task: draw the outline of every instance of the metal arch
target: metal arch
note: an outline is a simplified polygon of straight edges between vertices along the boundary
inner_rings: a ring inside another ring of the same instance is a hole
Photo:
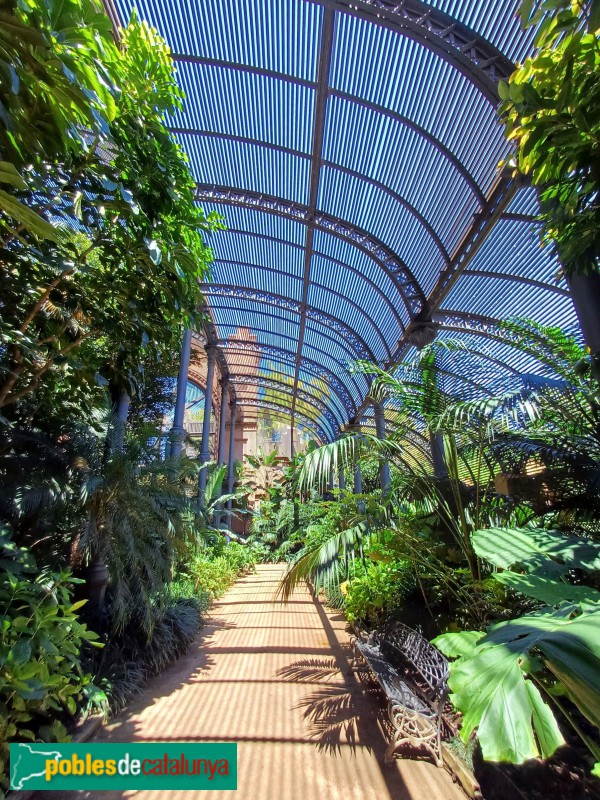
[[[329,437],[326,431],[319,426],[315,421],[305,418],[303,425],[312,432],[320,442],[323,443],[329,441]],[[285,413],[285,410],[271,408],[269,409],[277,419],[290,422],[290,415]],[[265,407],[251,401],[244,404],[259,409]]]
[[[465,181],[482,206],[485,202],[485,196],[474,177],[451,150],[422,126],[415,122],[405,115],[370,101],[359,98],[349,93],[334,89],[330,89],[329,94],[387,117],[409,128],[425,139],[442,155],[453,165]]]
[[[291,337],[284,334],[279,334],[280,338],[289,340],[292,341],[297,341]],[[263,328],[252,328],[259,333],[271,333],[268,331]],[[347,414],[347,409],[341,398],[339,397],[339,393],[335,392],[336,395],[342,404],[343,409]],[[287,360],[280,360],[280,363],[284,363],[293,365],[294,361],[290,358]],[[361,395],[361,391],[352,377],[353,385],[359,395]],[[292,354],[296,351],[290,350],[286,348],[278,348],[287,353]],[[324,351],[317,347],[313,348],[322,354]],[[335,362],[339,364],[341,369],[345,370],[344,365],[339,362]],[[325,380],[324,375],[316,375],[314,376]],[[258,345],[264,347],[271,347],[271,345]],[[330,376],[334,374],[328,370],[327,372]],[[313,361],[309,363],[315,364],[318,362]],[[310,373],[314,375],[314,370]],[[273,356],[269,356],[275,360]]]
[[[425,303],[425,297],[418,282],[406,265],[386,246],[367,232],[351,224],[318,211],[312,221],[316,228],[339,238],[357,247],[375,262],[388,276],[393,282],[403,298],[410,317],[419,313]],[[198,184],[196,197],[198,200],[255,209],[268,213],[292,219],[306,225],[310,224],[308,207],[304,205],[249,190],[239,190],[232,187],[220,187]]]
[[[496,105],[499,99],[497,88],[498,81],[507,79],[514,70],[514,63],[486,39],[453,17],[419,0],[318,0],[324,7],[344,12],[396,31],[414,40],[443,58],[472,82],[490,102]]]
[[[450,310],[442,310],[435,313],[434,322],[439,327],[480,336],[517,348],[515,337],[511,332],[503,329],[502,324],[503,320],[482,315],[473,315],[466,312],[461,312]],[[501,362],[506,369],[510,369],[508,365]]]
[[[405,115],[386,107],[329,86],[326,95],[344,100],[387,117],[407,127],[430,143],[443,157],[449,161],[465,181],[482,206],[486,198],[476,180],[452,150],[425,128]],[[180,56],[174,59],[205,65],[216,66],[240,72],[249,72],[270,78],[307,86],[316,89],[316,84],[260,68],[250,68],[245,65],[233,62],[218,62],[207,58],[191,56],[184,58]],[[168,128],[172,133],[213,136],[232,141],[259,145],[271,150],[284,153],[305,159],[310,158],[310,154],[283,146],[235,135],[174,126]],[[327,160],[322,160],[323,164],[360,177],[376,185],[377,182],[360,173]],[[387,186],[386,191],[392,191]]]
[[[502,173],[498,178],[481,213],[475,214],[471,225],[452,257],[451,262],[442,273],[428,296],[424,308],[428,315],[432,317],[438,313],[441,304],[447,296],[460,276],[467,268],[492,232],[497,221],[506,211],[521,186],[521,182]],[[403,333],[388,363],[384,367],[389,370],[399,363],[410,344],[411,331],[420,324],[421,320],[415,320],[409,324]],[[366,405],[366,401],[362,402],[359,414]]]
[[[368,284],[387,306],[391,315],[401,329],[405,327],[393,303],[380,287],[357,268],[318,250],[313,249],[313,255],[320,257],[349,271]],[[226,232],[243,236],[248,236],[284,244],[298,250],[304,250],[304,246],[286,240],[275,236],[254,231],[249,231],[228,227]],[[359,308],[353,301],[328,287],[311,280],[311,285],[331,291],[358,308],[378,332],[377,326],[364,310]],[[214,263],[240,263],[235,259],[214,259]],[[250,265],[272,272],[279,272],[278,270],[262,265]],[[379,334],[384,346],[386,341]],[[291,276],[300,281],[300,276]]]
[[[229,379],[241,385],[250,386],[256,386],[260,388],[268,388],[286,395],[292,396],[293,392],[293,388],[288,384],[283,383],[275,379],[263,376],[237,375]],[[300,389],[297,392],[297,396],[313,408],[318,415],[324,417],[331,425],[333,432],[340,428],[340,422],[326,405],[325,401],[304,390]]]
[[[325,351],[319,346],[311,344],[310,347],[319,353],[332,359],[342,370],[346,368],[346,364]],[[215,304],[212,308],[220,308],[226,310],[244,310],[232,305],[227,305]],[[268,335],[275,335],[273,331],[260,327],[253,327],[252,330],[257,332],[264,333]],[[261,310],[256,313],[275,319],[282,319],[277,315],[267,311]],[[287,339],[293,342],[295,338],[284,333],[275,334],[282,339]],[[328,339],[342,347],[339,341],[327,336]],[[354,354],[346,348],[343,348],[350,356]],[[360,391],[358,386],[355,384],[357,391]]]
[[[270,376],[264,375],[250,375],[238,374],[234,372],[234,376],[231,378],[232,382],[238,384],[239,393],[247,386],[270,388],[291,396],[293,390],[291,384],[283,382],[284,375]],[[314,393],[305,389],[298,389],[298,397],[317,408],[318,413],[326,417],[337,428],[344,424],[346,417],[344,407],[336,404],[328,406],[325,400]],[[243,367],[243,363],[238,366]]]
[[[238,299],[254,300],[299,313],[300,309],[300,304],[276,293],[220,283],[202,284],[201,289],[204,294],[209,296],[232,297]],[[360,358],[377,361],[373,353],[362,337],[361,337],[347,325],[331,315],[312,306],[306,305],[307,318],[332,329],[352,345],[355,352]],[[252,265],[235,261],[234,263],[244,266],[250,266],[261,269],[260,265]]]
[[[242,399],[238,401],[238,406],[249,406],[269,409],[278,412],[284,418],[291,418],[291,410],[289,407],[269,401],[253,400],[248,400]],[[331,440],[336,437],[333,432],[327,432],[318,421],[311,418],[305,415],[300,412],[296,412],[296,416],[306,424],[308,428],[312,429],[320,436],[322,441],[326,442]],[[289,413],[285,414],[286,410]]]
[[[453,17],[419,0],[317,0],[325,9],[358,17],[381,27],[386,27],[412,39],[442,58],[463,75],[494,105],[498,105],[499,99],[497,87],[498,81],[508,79],[515,67],[512,61],[490,42],[479,34]],[[246,71],[256,74],[267,75],[311,88],[315,86],[314,82],[269,70],[247,66]],[[232,67],[230,62],[178,53],[172,53],[173,60],[201,63],[222,67]],[[112,4],[112,0],[105,0],[106,5]]]
[[[468,269],[463,269],[462,275],[476,276],[493,279],[505,280],[532,286],[538,289],[541,289],[565,296],[570,296],[568,289],[546,283],[542,281],[509,273],[494,272],[490,270]]]
[[[350,418],[356,415],[357,407],[347,388],[337,376],[322,365],[306,357],[302,357],[303,367],[311,374],[325,381],[337,395]],[[233,338],[228,338],[219,342],[220,346],[227,350],[259,354],[263,357],[271,357],[284,363],[295,364],[295,353],[289,350],[271,345],[262,345]]]
[[[375,179],[357,171],[341,165],[329,160],[323,159],[321,165],[348,175],[380,190],[389,196],[410,213],[424,229],[426,233],[433,241],[446,264],[450,261],[450,257],[440,237],[432,225],[418,209],[401,195],[388,186]],[[306,160],[310,160],[310,154],[295,150],[284,146],[246,137],[205,130],[176,127],[169,127],[169,132],[177,134],[199,136],[224,140],[263,148]],[[480,199],[481,192],[479,191],[476,196]]]
[[[309,365],[317,363],[308,359],[304,359],[303,367],[310,377],[324,382],[329,390],[330,387],[329,382],[334,374],[323,368],[328,373],[318,374],[316,368]],[[277,365],[284,365],[293,366],[294,362],[292,358],[294,351],[286,348],[278,348],[287,354],[285,358],[272,352],[268,356],[269,361]],[[248,351],[237,350],[233,347],[229,349],[228,362],[231,369],[244,368],[247,366],[243,361],[237,361],[234,356]],[[348,413],[348,409],[339,392],[334,389],[332,391],[335,402],[339,404],[334,406],[337,413],[344,419]],[[279,374],[293,379],[293,375],[280,370]],[[342,387],[348,392],[343,383],[339,382]],[[305,365],[308,360],[309,366]]]
[[[232,373],[230,380],[242,385],[251,386],[251,385],[263,388],[270,388],[288,394],[292,388],[290,384],[287,384],[278,379],[264,375],[252,376],[254,375],[240,374]],[[324,411],[330,411],[324,399],[315,394],[304,389],[299,390],[299,396],[310,404],[318,404],[320,414]],[[339,424],[338,419],[335,424]]]
[[[391,355],[388,344],[373,319],[358,305],[353,300],[334,289],[323,284],[311,280],[311,286],[332,294],[356,310],[367,322],[377,337],[388,357]],[[227,259],[219,258],[213,260],[212,264],[226,264],[234,266],[240,266],[285,276],[294,280],[301,280],[297,276],[281,273],[278,269],[260,264],[256,264],[235,259]],[[354,336],[358,335],[356,332],[336,317],[328,314],[313,306],[310,308],[319,313],[323,313],[346,327]],[[365,345],[370,353],[370,349],[365,340]],[[209,284],[213,286],[218,286],[223,284]],[[372,360],[377,360],[372,353]],[[227,232],[233,232],[230,228]]]

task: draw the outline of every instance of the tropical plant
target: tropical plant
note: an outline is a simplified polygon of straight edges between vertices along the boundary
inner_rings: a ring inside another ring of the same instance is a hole
[[[146,442],[128,435],[122,448],[113,447],[112,440],[120,435],[113,424],[99,433],[85,429],[77,433],[81,479],[81,502],[86,514],[85,524],[76,542],[75,559],[107,564],[109,576],[110,623],[113,630],[122,631],[134,620],[150,637],[154,623],[154,596],[171,580],[174,563],[196,540],[194,501],[188,496],[186,480],[193,481],[198,471],[196,463],[184,456],[163,461],[147,458]]]
[[[94,682],[103,687],[112,713],[119,711],[141,691],[152,676],[158,674],[189,649],[201,628],[204,614],[209,608],[209,597],[200,592],[193,596],[182,588],[173,586],[164,592],[155,606],[152,636],[150,640],[142,629],[133,625],[119,635],[111,635],[99,656],[88,665],[95,675]]]
[[[229,528],[221,527],[221,518],[226,517],[230,523],[231,516],[237,516],[239,512],[231,510],[222,510],[230,500],[238,502],[244,499],[247,493],[243,487],[240,491],[229,493],[222,493],[223,484],[229,469],[227,465],[217,465],[213,462],[207,462],[201,466],[199,470],[206,470],[208,474],[206,486],[198,505],[196,525],[207,533],[219,532],[220,537],[226,534],[233,535]]]
[[[281,472],[277,465],[279,456],[277,448],[266,454],[259,448],[255,454],[245,454],[247,465],[244,486],[268,501],[276,500],[280,496],[282,487]]]
[[[64,722],[75,715],[80,707],[89,701],[95,707],[102,707],[106,698],[92,683],[91,675],[84,672],[81,665],[81,651],[86,644],[97,645],[98,636],[79,620],[78,611],[85,601],[72,602],[73,585],[79,582],[67,572],[39,571],[30,553],[14,545],[7,529],[0,529],[0,611],[2,618],[0,629],[0,775],[0,791],[7,788],[7,778],[4,774],[8,764],[8,741],[65,741],[69,739]]]
[[[411,562],[392,558],[388,560],[370,560],[356,563],[348,581],[342,583],[340,587],[344,600],[344,611],[349,622],[371,629],[379,626],[389,615],[392,610],[401,606],[404,599],[414,588],[414,575]]]
[[[544,0],[536,4],[531,0],[521,0],[521,15],[526,25],[537,26],[534,52],[511,76],[508,82],[499,84],[499,93],[504,102],[501,107],[508,138],[517,147],[509,162],[517,173],[527,175],[539,187],[545,238],[556,246],[563,267],[569,273],[599,272],[600,264],[600,205],[598,201],[600,148],[600,7],[595,0]]]
[[[177,349],[183,327],[198,320],[199,280],[205,278],[211,255],[202,238],[202,232],[215,228],[216,216],[206,218],[194,202],[194,182],[181,151],[168,133],[164,117],[181,106],[181,94],[175,82],[168,48],[149,26],[134,21],[122,34],[119,49],[106,32],[106,19],[102,18],[106,39],[99,38],[101,54],[98,64],[110,102],[110,118],[97,130],[78,137],[79,147],[56,153],[35,152],[27,179],[13,179],[8,196],[46,225],[43,231],[32,230],[12,211],[0,219],[0,238],[4,249],[0,261],[2,359],[0,381],[0,408],[9,408],[39,388],[51,373],[59,372],[69,383],[105,381],[135,389],[141,362],[159,359]],[[71,0],[68,13],[63,13],[65,4],[51,4],[54,16],[50,21],[75,24],[82,9],[78,0]],[[38,25],[45,14],[32,0],[29,15],[15,11],[20,24]],[[70,58],[84,49],[88,31],[74,38]],[[90,92],[90,114],[94,115],[95,86],[81,86],[82,93]],[[7,51],[7,75],[19,56]],[[86,51],[77,74],[85,78]]]
[[[490,626],[485,632],[474,631],[444,634],[433,641],[443,652],[456,659],[451,666],[450,684],[452,701],[463,713],[461,736],[466,742],[475,728],[485,759],[518,763],[537,756],[550,757],[564,742],[553,709],[574,727],[596,760],[600,762],[600,745],[583,730],[564,702],[565,697],[596,727],[600,727],[600,592],[589,586],[571,584],[565,577],[577,570],[589,572],[600,570],[600,545],[584,538],[535,529],[497,530],[490,529],[476,532],[473,543],[478,553],[495,565],[508,569],[493,575],[501,584],[538,601],[538,607],[526,615]],[[595,772],[600,774],[600,763],[596,763]]]

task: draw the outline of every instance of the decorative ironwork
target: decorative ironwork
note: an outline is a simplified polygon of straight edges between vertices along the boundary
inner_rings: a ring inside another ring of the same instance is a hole
[[[202,326],[207,345],[215,347],[217,351],[217,359],[219,366],[220,373],[223,378],[227,378],[229,371],[227,362],[223,354],[217,346],[219,339],[210,308],[206,303],[201,303],[200,310],[203,316],[203,324]],[[235,387],[229,386],[229,393],[232,400],[235,401]]]
[[[275,379],[260,375],[256,376],[246,375],[232,375],[231,380],[238,384],[270,388],[276,391],[290,396],[294,395],[293,387]],[[329,408],[324,400],[303,389],[299,388],[295,393],[297,397],[315,408],[316,413],[328,420],[334,430],[338,429],[342,420],[337,419]]]
[[[266,303],[295,313],[299,313],[301,304],[297,301],[265,291],[241,287],[235,287],[222,284],[208,283],[210,284],[202,284],[201,289],[205,295],[210,295],[240,299]]]
[[[340,238],[360,248],[377,263],[394,283],[403,298],[411,317],[419,313],[425,302],[425,297],[418,282],[404,262],[380,241],[367,232],[349,223],[320,212],[311,217],[309,207],[250,191],[241,191],[228,187],[218,187],[207,185],[198,185],[196,196],[199,201],[221,203],[255,209],[294,219],[307,225],[312,224],[317,228]]]
[[[473,222],[448,266],[442,272],[428,299],[428,305],[433,310],[437,310],[443,300],[448,294],[458,278],[479,251],[481,247],[491,233],[498,219],[507,208],[521,186],[518,180],[502,175],[499,179],[482,211],[474,216]]]
[[[316,226],[356,245],[370,256],[392,276],[412,316],[419,313],[424,305],[425,299],[421,288],[418,282],[404,262],[382,243],[367,233],[348,223],[320,213],[314,216],[314,222]]]
[[[323,380],[339,398],[349,417],[356,415],[356,405],[346,387],[339,378],[317,362],[302,356],[302,365],[305,370],[312,375]],[[235,339],[220,340],[220,346],[227,349],[257,354],[265,358],[271,357],[286,363],[295,364],[296,354],[283,348]]]
[[[301,303],[271,292],[239,287],[233,287],[222,284],[204,284],[201,289],[205,295],[211,296],[228,297],[265,303],[289,311],[300,314],[301,310]],[[336,332],[345,342],[350,344],[359,358],[376,361],[376,358],[366,343],[349,327],[333,316],[311,306],[305,306],[306,318]]]
[[[238,399],[238,406],[249,406],[261,408],[266,408],[275,411],[283,416],[290,416],[291,409],[289,407],[268,401],[262,401],[259,399],[254,400]],[[330,432],[328,433],[317,421],[307,416],[300,412],[296,411],[295,416],[299,419],[309,428],[313,429],[318,435],[323,443],[331,441],[336,437]]]
[[[489,41],[452,17],[419,0],[321,0],[325,5],[367,19],[371,22],[400,30],[405,35],[409,36],[447,60],[457,69],[468,77],[491,102],[498,102],[497,84],[499,80],[506,80],[514,70],[514,64]]]

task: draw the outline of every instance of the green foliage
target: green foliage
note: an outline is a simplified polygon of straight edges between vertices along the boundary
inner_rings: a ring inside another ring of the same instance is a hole
[[[73,584],[78,582],[66,571],[58,573],[38,571],[31,556],[25,549],[15,547],[4,530],[0,534],[0,555],[3,563],[0,584],[0,774],[8,767],[8,745],[10,741],[64,741],[69,738],[62,720],[73,717],[89,697],[98,705],[106,700],[91,682],[91,676],[81,668],[81,649],[86,644],[97,644],[98,636],[79,621],[78,611],[84,601],[72,603]],[[0,790],[8,785],[3,776]]]
[[[556,576],[564,575],[569,569],[600,570],[600,544],[576,535],[567,536],[557,531],[528,528],[492,528],[475,531],[473,535],[473,546],[479,556],[485,559],[497,567],[507,569],[515,566],[528,573]]]
[[[344,610],[349,622],[372,628],[378,627],[382,623],[392,610],[402,605],[402,601],[414,587],[414,575],[410,563],[395,560],[390,562],[378,561],[357,565],[347,583],[342,585],[342,593],[345,597]]]
[[[474,632],[444,634],[434,641],[444,653],[457,659],[451,666],[451,700],[464,714],[461,735],[466,742],[475,728],[486,759],[519,763],[537,756],[548,757],[564,742],[548,700],[564,710],[555,695],[558,687],[591,723],[600,726],[600,593],[589,587],[571,585],[561,581],[549,579],[544,575],[561,576],[574,568],[597,572],[598,546],[576,537],[529,529],[478,531],[474,537],[477,551],[499,567],[516,567],[525,570],[525,574],[509,571],[494,575],[502,584],[547,604],[538,611],[488,627],[485,634]],[[594,756],[599,757],[600,747],[585,739]],[[515,548],[511,554],[511,539]]]
[[[95,680],[104,688],[112,713],[121,710],[141,691],[151,677],[158,674],[189,649],[201,628],[203,616],[209,605],[208,598],[200,594],[194,597],[184,595],[174,587],[155,605],[152,632],[150,640],[141,628],[133,625],[120,635],[111,635],[101,655],[90,666],[96,675]]]
[[[465,742],[476,727],[484,757],[490,760],[519,763],[537,756],[548,757],[564,742],[551,709],[540,693],[537,677],[543,666],[559,681],[567,696],[594,725],[600,725],[600,653],[599,638],[600,612],[597,607],[567,614],[563,611],[530,615],[489,627],[484,635],[475,638],[471,632],[468,639],[473,650],[465,652],[465,641],[457,652],[453,643],[460,634],[439,637],[433,642],[449,656],[461,655],[452,665],[450,683],[453,703],[464,713],[461,735]]]
[[[542,218],[545,238],[556,246],[563,265],[568,273],[597,272],[600,266],[600,205],[598,201],[600,149],[600,17],[596,0],[544,0],[540,3],[523,0],[520,11],[526,24],[537,25],[536,50],[513,74],[507,82],[499,85],[507,136],[516,146],[515,171],[531,177],[534,184],[541,187]]]
[[[2,172],[10,190],[10,208],[5,204],[0,229],[3,252],[0,262],[2,362],[0,366],[0,407],[10,409],[57,374],[71,385],[106,380],[134,388],[141,381],[140,364],[156,362],[178,349],[182,328],[198,320],[199,281],[205,279],[212,252],[203,243],[202,233],[217,226],[217,216],[205,217],[194,201],[195,185],[182,152],[168,133],[164,117],[182,105],[167,46],[148,25],[133,21],[121,38],[121,50],[113,42],[106,17],[97,14],[98,7],[87,0],[50,4],[50,21],[43,4],[30,0],[27,15],[13,8],[8,19],[42,29],[46,48],[59,50],[70,66],[45,56],[38,72],[31,72],[30,83],[53,85],[54,70],[65,71],[79,99],[55,104],[62,114],[73,115],[70,125],[82,124],[74,110],[83,96],[96,123],[88,125],[84,137],[55,136],[64,147],[45,152],[38,141],[20,140],[17,134],[29,131],[29,118],[11,134],[17,144],[27,147],[32,166],[26,175],[15,175],[7,165]],[[12,47],[7,50],[5,70],[8,75],[20,56]],[[109,110],[108,119],[97,119],[96,103]],[[13,99],[13,106],[29,97],[26,81],[21,95]],[[51,24],[68,27],[54,37]],[[32,69],[28,58],[22,69]]]
[[[154,622],[153,596],[170,582],[174,563],[195,540],[194,506],[186,491],[186,481],[195,481],[198,469],[196,464],[184,456],[164,461],[150,460],[144,441],[129,435],[121,449],[110,445],[112,439],[119,436],[114,426],[96,433],[87,429],[79,431],[79,465],[82,475],[81,502],[86,514],[86,521],[77,543],[77,555],[87,561],[97,559],[107,564],[109,572],[109,597],[111,626],[116,633],[123,630],[134,620],[150,637]]]
[[[287,599],[298,584],[309,578],[317,590],[323,589],[327,593],[338,590],[341,583],[349,578],[351,569],[357,559],[364,559],[364,547],[372,530],[381,525],[385,512],[377,497],[369,497],[346,494],[336,502],[323,503],[327,513],[320,519],[308,526],[302,537],[302,547],[295,555],[284,576],[279,588],[283,598]]]
[[[256,551],[252,546],[235,542],[226,543],[222,534],[219,539],[223,546],[215,548],[212,546],[202,551],[192,558],[178,574],[175,586],[178,592],[192,596],[201,595],[205,593],[212,599],[219,599],[238,578],[254,570],[258,555]]]
[[[63,3],[56,0],[2,0],[0,7],[3,23],[0,33],[0,68],[3,78],[0,90],[0,151],[21,165],[28,163],[31,157],[60,155],[65,151],[77,152],[81,148],[85,130],[94,135],[105,131],[115,115],[115,93],[119,89],[111,84],[111,77],[106,66],[106,49],[113,49],[110,22],[99,3],[92,0],[69,0]]]
[[[224,530],[231,535],[231,531],[220,527],[214,527],[215,517],[225,517],[228,521],[231,516],[237,516],[236,511],[224,511],[225,507],[229,500],[240,502],[244,500],[247,494],[245,489],[231,493],[223,493],[223,486],[228,470],[228,465],[217,465],[213,462],[207,462],[200,466],[200,470],[206,469],[208,473],[205,490],[199,500],[197,524],[202,525],[206,531]]]

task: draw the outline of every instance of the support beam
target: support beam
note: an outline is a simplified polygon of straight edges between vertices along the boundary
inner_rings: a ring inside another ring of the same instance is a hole
[[[210,430],[215,361],[217,352],[215,347],[208,345],[206,349],[208,359],[207,364],[207,374],[205,395],[204,414],[202,433],[200,457],[200,466],[206,464],[210,459],[209,443],[210,439]],[[207,469],[205,468],[200,470],[198,488],[198,501],[201,506],[206,501],[204,496],[207,480]]]
[[[346,487],[345,476],[343,467],[340,466],[338,476],[338,481],[339,489],[342,491],[346,489]]]
[[[229,441],[228,464],[227,494],[233,493],[235,476],[234,465],[235,439],[235,432],[237,412],[237,405],[235,401],[229,403],[230,411],[230,430]],[[230,513],[232,509],[232,501],[230,498],[227,502],[227,509]]]
[[[359,458],[354,457],[354,465],[353,488],[354,494],[362,494],[362,476]],[[353,434],[360,434],[360,424],[354,420],[349,423],[348,427],[348,431]]]
[[[430,432],[429,437],[432,461],[434,472],[434,476],[437,478],[447,477],[447,472],[444,456],[443,435]]]
[[[177,383],[175,408],[174,413],[173,425],[169,434],[169,442],[170,446],[169,457],[176,457],[180,455],[182,450],[186,432],[183,425],[184,419],[188,377],[191,349],[192,333],[191,329],[185,329],[183,336],[179,370]]]
[[[579,319],[584,338],[592,353],[600,353],[600,274],[593,273],[588,275],[579,274],[570,276],[568,280],[571,296],[575,310]]]
[[[376,432],[379,440],[385,440],[386,436],[384,411],[383,402],[373,402],[374,410]],[[388,494],[390,489],[390,475],[389,462],[385,459],[380,459],[380,481],[382,492],[384,496]]]
[[[220,381],[221,385],[220,423],[219,426],[218,451],[217,464],[222,466],[225,462],[225,433],[227,410],[229,391],[229,381],[227,378]]]
[[[354,466],[354,494],[362,494],[362,477],[360,463],[357,459]]]
[[[220,467],[225,464],[225,435],[227,410],[229,391],[229,380],[226,378],[221,380],[221,396],[218,441],[218,447],[217,463]],[[215,516],[215,527],[220,527],[221,520],[222,504],[219,504]]]
[[[115,418],[113,448],[115,450],[123,450],[125,435],[125,431],[130,405],[130,398],[126,389],[121,389],[115,408]]]

